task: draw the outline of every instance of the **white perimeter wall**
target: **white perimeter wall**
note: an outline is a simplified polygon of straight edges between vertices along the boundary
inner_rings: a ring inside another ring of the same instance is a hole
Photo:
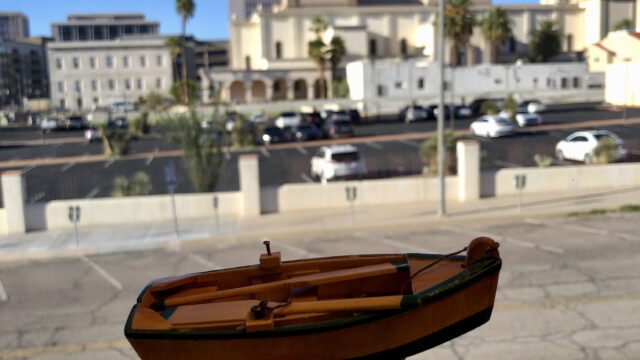
[[[346,199],[346,186],[353,186],[357,187],[357,198],[354,205],[365,206],[388,204],[413,203],[427,201],[437,201],[439,197],[437,178],[419,176],[411,177],[375,180],[351,181],[323,184],[315,183],[293,184],[286,184],[277,189],[277,207],[280,212],[290,212],[302,210],[309,210],[343,208],[349,207],[349,203]],[[457,177],[446,177],[446,194],[448,199],[454,200],[458,197]],[[273,204],[263,204],[263,208],[273,208]],[[270,201],[276,201],[272,196]]]
[[[8,231],[7,226],[6,216],[6,212],[4,208],[0,208],[0,234],[7,234]]]
[[[501,169],[496,173],[495,184],[495,195],[500,196],[517,194],[514,184],[514,175],[519,174],[525,174],[527,178],[524,193],[540,193],[567,192],[594,189],[613,188],[633,186],[640,186],[640,164],[636,163],[626,164],[590,165],[567,166],[544,168],[517,168]]]
[[[153,195],[155,196],[112,198],[63,200],[26,206],[26,214],[27,230],[62,229],[71,227],[72,225],[68,218],[68,206],[80,206],[81,210],[80,226],[93,226],[123,224],[134,224],[173,220],[171,196],[167,195]],[[216,194],[219,199],[219,212],[220,216],[239,215],[243,212],[242,194],[238,192],[227,192],[223,193],[189,194],[180,194],[175,196],[178,219],[211,217],[215,215],[213,205],[213,199]],[[0,210],[0,220],[4,213]]]
[[[605,96],[605,101],[613,105],[622,106],[640,106],[640,82],[637,80],[640,79],[640,61],[634,62],[620,62],[607,65],[605,78],[606,83]]]

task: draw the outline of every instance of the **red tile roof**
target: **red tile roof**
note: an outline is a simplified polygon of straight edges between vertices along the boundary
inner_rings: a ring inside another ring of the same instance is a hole
[[[596,43],[593,45],[609,53],[614,54],[615,54],[615,52],[607,48],[600,43],[598,43],[600,42]]]

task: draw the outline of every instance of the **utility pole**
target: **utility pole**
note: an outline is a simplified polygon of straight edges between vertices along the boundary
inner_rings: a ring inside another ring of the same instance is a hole
[[[446,216],[445,197],[445,180],[444,176],[445,156],[446,156],[444,142],[444,123],[445,119],[444,102],[444,22],[445,0],[439,0],[438,13],[438,64],[439,78],[438,91],[439,97],[438,104],[439,112],[437,122],[438,163],[439,202],[438,216],[442,217]]]

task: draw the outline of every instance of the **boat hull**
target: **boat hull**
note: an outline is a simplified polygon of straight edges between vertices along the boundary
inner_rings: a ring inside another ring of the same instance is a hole
[[[285,331],[265,331],[239,334],[233,330],[228,334],[203,330],[175,331],[137,331],[130,328],[131,316],[124,332],[140,357],[144,359],[269,359],[314,359],[401,358],[429,349],[475,328],[490,320],[497,285],[500,264],[499,260],[472,276],[458,279],[435,287],[413,297],[419,300],[419,306],[410,309],[360,314],[347,321],[340,320],[289,328]]]

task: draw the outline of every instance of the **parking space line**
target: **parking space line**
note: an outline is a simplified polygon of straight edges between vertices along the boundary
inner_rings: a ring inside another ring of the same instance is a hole
[[[301,153],[301,154],[306,156],[307,155],[309,154],[308,150],[307,150],[301,146],[296,146],[296,150]]]
[[[77,164],[74,162],[66,164],[63,167],[62,165],[61,172],[65,172]]]
[[[610,233],[608,230],[597,229],[589,227],[577,225],[567,224],[531,218],[528,218],[524,221],[529,224],[540,225],[544,225],[552,227],[558,227],[570,230],[600,235],[609,235]]]
[[[312,183],[313,181],[307,174],[303,173],[301,173],[301,177],[304,181],[308,183]]]
[[[0,302],[6,302],[8,299],[8,295],[4,287],[2,282],[0,280]]]
[[[46,194],[43,190],[42,192],[40,192],[35,195],[29,200],[29,204],[33,204],[40,200],[46,196]]]
[[[418,246],[406,243],[399,241],[381,237],[370,237],[368,238],[383,244],[392,246],[414,252],[421,253],[434,254],[438,252]]]
[[[374,149],[378,150],[382,150],[383,148],[383,146],[381,144],[374,142],[369,141],[364,144]]]
[[[116,160],[114,159],[109,159],[104,165],[104,169],[106,169],[110,167]]]
[[[199,255],[191,253],[190,254],[189,252],[187,256],[196,262],[197,262],[213,270],[219,269],[223,268]]]
[[[313,257],[317,257],[321,256],[321,254],[301,248],[294,246],[282,243],[277,243],[278,247],[280,247],[284,249],[298,254],[306,258]]]
[[[123,290],[122,284],[112,276],[105,270],[97,264],[85,256],[83,254],[80,258],[81,260],[91,267],[105,279],[105,280],[119,291]]]
[[[263,147],[261,148],[260,149],[261,154],[265,157],[270,158],[270,153],[266,150],[267,149]]]
[[[499,160],[494,160],[494,164],[499,165],[497,166],[514,167],[521,167],[521,165],[517,164],[515,164]]]
[[[99,191],[99,187],[95,187],[87,194],[86,198],[92,198],[96,196]]]
[[[473,230],[469,230],[461,228],[457,228],[449,226],[442,226],[441,229],[452,232],[474,236],[472,237],[487,236],[493,238],[495,241],[507,243],[523,247],[528,248],[536,249],[559,254],[564,254],[564,249],[552,246],[544,245],[539,245],[535,243],[511,238],[496,234],[489,233],[484,231]]]
[[[401,143],[412,147],[419,148],[421,146],[420,144],[415,142],[411,140],[408,140],[404,139],[399,141]]]

